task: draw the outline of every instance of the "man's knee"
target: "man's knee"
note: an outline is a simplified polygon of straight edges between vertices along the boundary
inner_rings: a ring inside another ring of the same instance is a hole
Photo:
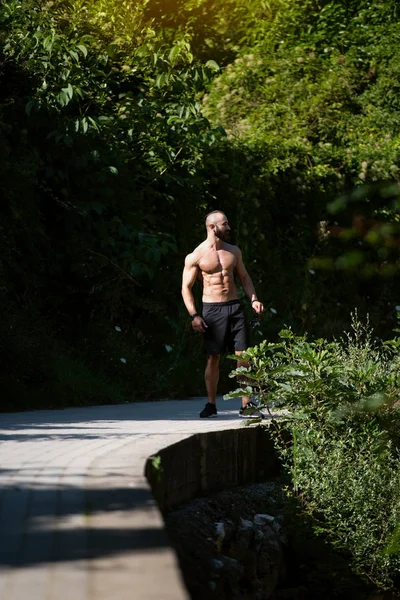
[[[207,365],[214,367],[218,366],[220,358],[220,355],[213,355],[209,354],[207,357]]]
[[[206,370],[206,374],[209,373],[217,373],[219,369],[219,363],[220,355],[208,355],[207,360]]]
[[[245,367],[245,368],[249,367],[249,363],[247,361],[241,360],[240,355],[241,357],[242,351],[236,351],[235,353],[237,356],[237,368],[241,367]],[[241,374],[237,376],[237,381],[242,385],[247,385],[252,382],[244,375],[246,374]]]
[[[209,355],[207,358],[207,362],[204,374],[206,382],[210,379],[214,381],[218,380],[219,374],[219,361],[220,355]]]
[[[250,364],[246,361],[240,360],[237,361],[237,366],[239,367],[241,366],[248,367],[249,365]]]
[[[240,350],[236,350],[235,353],[235,354],[237,357],[237,364],[241,366],[247,366],[248,364],[248,362],[241,360],[241,355],[242,355],[244,351]]]

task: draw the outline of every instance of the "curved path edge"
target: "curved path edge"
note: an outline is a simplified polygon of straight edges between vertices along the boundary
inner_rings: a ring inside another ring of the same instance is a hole
[[[108,600],[157,600],[179,600],[187,598],[175,556],[165,532],[162,518],[144,473],[145,464],[148,459],[189,438],[200,440],[199,434],[232,430],[242,427],[234,401],[224,402],[219,399],[219,416],[215,419],[199,419],[198,414],[205,402],[204,398],[194,399],[5,414],[0,415],[0,597],[4,600]],[[204,493],[209,487],[204,478],[204,459],[201,469]],[[165,498],[171,500],[171,489]],[[204,457],[204,446],[200,453]]]

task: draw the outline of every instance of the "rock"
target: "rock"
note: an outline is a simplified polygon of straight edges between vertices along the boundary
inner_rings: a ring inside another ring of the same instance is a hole
[[[225,529],[224,524],[223,522],[219,522],[217,523],[216,524],[216,535],[217,533],[216,545],[219,552],[223,551],[222,550],[222,546],[225,538]]]
[[[217,522],[215,526],[216,530],[217,536],[225,536],[225,531],[224,522]]]
[[[232,570],[232,569],[239,572],[241,569],[237,560],[233,558],[226,556],[222,555],[224,556],[221,556],[221,561],[223,565],[224,570]]]
[[[275,517],[272,516],[267,514],[256,514],[254,517],[253,521],[256,526],[264,526],[267,524],[271,524],[275,521]]]
[[[239,525],[237,529],[235,538],[231,544],[230,543],[229,554],[234,556],[240,561],[244,560],[248,556],[250,548],[253,544],[254,534],[253,524],[251,521],[241,518],[240,517]]]
[[[240,528],[244,530],[251,529],[251,530],[253,529],[253,525],[252,521],[246,519],[240,518]]]
[[[210,563],[213,570],[218,570],[222,569],[224,565],[223,561],[219,560],[220,559],[211,559]]]
[[[242,490],[228,490],[219,494],[217,499],[198,499],[170,514],[167,519],[169,530],[176,546],[187,586],[193,598],[208,598],[216,600],[269,600],[281,581],[283,581],[284,565],[282,565],[283,545],[279,540],[284,536],[283,518],[278,514],[274,517],[266,512],[269,508],[265,501],[273,491],[278,496],[281,492],[281,484],[267,483],[255,484]],[[275,512],[277,505],[269,509]]]
[[[240,518],[240,524],[237,530],[236,537],[236,544],[243,547],[243,548],[248,549],[252,542],[254,535],[253,522]]]
[[[220,572],[221,578],[225,583],[225,585],[229,585],[233,596],[233,591],[237,590],[239,581],[243,575],[243,568],[236,559],[226,556],[221,556],[221,562],[224,564]]]
[[[226,520],[225,522],[224,520],[225,534],[224,544],[228,544],[234,539],[236,532],[236,527],[233,521],[229,520]]]
[[[258,577],[267,580],[275,586],[284,567],[283,546],[279,537],[270,527],[266,527],[263,532],[263,536],[258,553],[258,566],[257,573]]]
[[[281,531],[281,526],[279,522],[275,520],[271,525],[271,527],[278,535]]]

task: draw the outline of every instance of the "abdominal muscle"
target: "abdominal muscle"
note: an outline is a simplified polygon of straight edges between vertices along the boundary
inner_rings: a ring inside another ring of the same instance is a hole
[[[203,284],[203,296],[202,298],[203,302],[224,302],[237,299],[237,291],[234,279],[233,274],[225,270],[220,272],[209,274],[211,273],[202,272]]]

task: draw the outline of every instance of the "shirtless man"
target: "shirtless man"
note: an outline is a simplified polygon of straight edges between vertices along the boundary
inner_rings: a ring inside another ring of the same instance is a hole
[[[226,215],[220,211],[213,211],[206,216],[207,239],[186,257],[183,274],[182,291],[183,300],[191,318],[194,331],[203,333],[207,354],[207,363],[205,371],[205,380],[208,397],[208,401],[200,415],[203,418],[217,415],[216,396],[219,373],[219,355],[227,349],[239,356],[248,348],[247,342],[245,316],[237,294],[235,275],[239,277],[243,288],[257,314],[261,314],[264,309],[263,305],[258,299],[251,279],[244,265],[241,252],[238,247],[228,243],[230,236],[230,228]],[[246,418],[263,416],[249,397],[243,397],[239,415]],[[197,278],[203,282],[203,307],[201,315],[197,313],[192,288]],[[245,362],[238,360],[238,366],[247,366]]]

